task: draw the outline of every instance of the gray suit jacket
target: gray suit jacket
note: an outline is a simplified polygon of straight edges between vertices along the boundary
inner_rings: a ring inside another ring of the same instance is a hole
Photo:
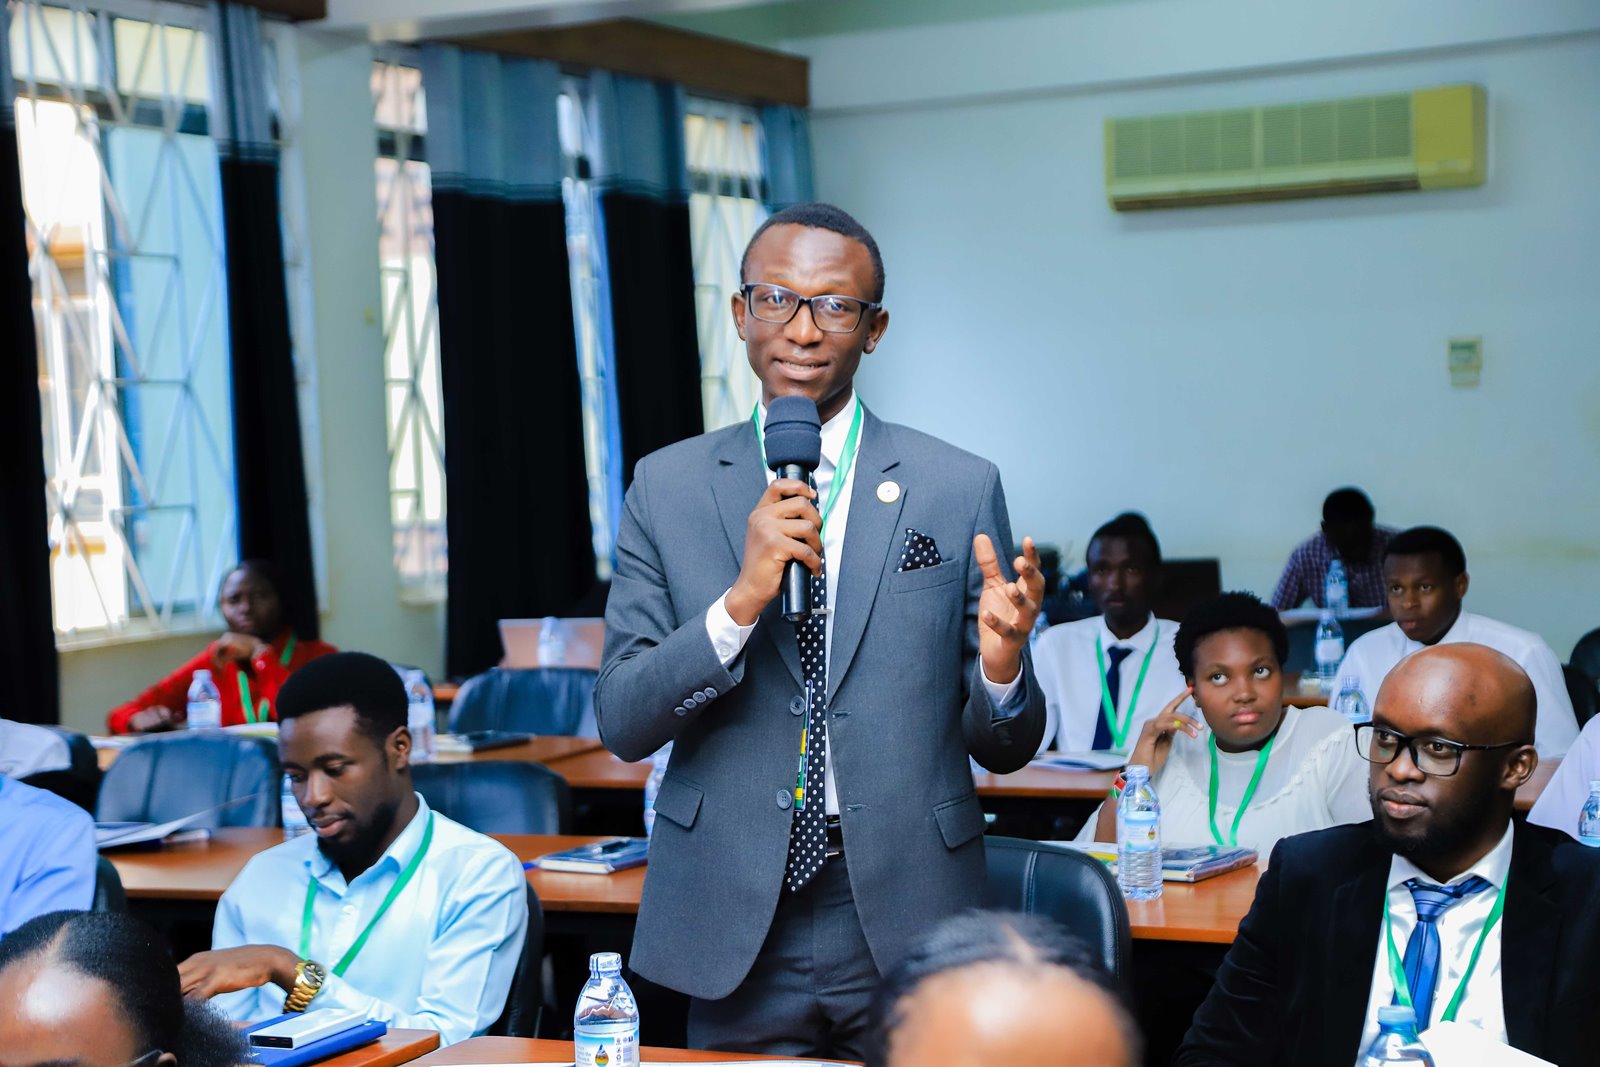
[[[778,904],[793,813],[780,798],[792,793],[798,764],[802,678],[795,633],[773,600],[738,658],[724,669],[707,636],[705,614],[739,574],[747,517],[766,487],[752,426],[746,423],[669,446],[641,460],[626,498],[606,619],[606,646],[594,700],[599,729],[607,747],[627,761],[645,758],[668,741],[677,741],[655,805],[657,818],[630,965],[646,978],[701,998],[718,999],[738,988],[760,950]],[[975,533],[986,532],[1008,565],[1012,540],[995,465],[914,430],[884,422],[866,414],[846,528],[830,662],[828,730],[852,892],[864,931],[880,971],[895,963],[909,940],[949,913],[981,904],[984,889],[983,818],[966,756],[1002,773],[1026,765],[1042,738],[1046,709],[1029,660],[1024,661],[1022,710],[1000,719],[979,674],[976,612],[983,581],[970,551]],[[943,564],[896,573],[907,527],[935,539]],[[889,478],[902,488],[897,500],[885,504],[876,489]]]

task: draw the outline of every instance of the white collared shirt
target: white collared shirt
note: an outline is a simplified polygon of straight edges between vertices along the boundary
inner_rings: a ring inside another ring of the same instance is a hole
[[[1457,619],[1437,644],[1471,642],[1493,648],[1517,662],[1529,676],[1535,690],[1537,705],[1535,743],[1539,756],[1547,758],[1563,756],[1577,738],[1578,727],[1559,661],[1551,648],[1539,635],[1491,618],[1472,614],[1463,609]],[[1408,638],[1395,622],[1361,636],[1351,646],[1339,670],[1340,677],[1355,677],[1371,707],[1385,677],[1404,657],[1427,646]]]
[[[526,880],[519,862],[506,847],[437,813],[417,794],[419,811],[378,861],[347,884],[341,871],[320,851],[314,834],[301,835],[254,857],[224,893],[216,914],[212,946],[217,950],[247,945],[277,945],[299,954],[303,908],[309,878],[318,882],[309,955],[330,972],[312,1007],[354,1010],[398,1028],[437,1030],[446,1045],[483,1033],[502,1013],[524,942],[528,920]],[[281,1014],[285,991],[272,984],[213,997],[212,1004],[233,1020],[254,1022]],[[333,974],[334,965],[357,940],[420,845],[431,813],[435,821],[429,850],[411,880],[378,923],[368,941],[341,978]]]
[[[1587,722],[1578,738],[1565,755],[1528,815],[1528,822],[1553,828],[1577,840],[1579,819],[1589,796],[1591,782],[1600,780],[1600,715]]]
[[[1440,1020],[1461,982],[1474,947],[1508,875],[1513,846],[1513,829],[1509,821],[1501,840],[1476,863],[1444,884],[1456,885],[1475,875],[1487,880],[1489,887],[1459,901],[1444,911],[1436,921],[1441,947],[1440,964],[1429,1020],[1419,1020],[1419,1031]],[[1478,1028],[1495,1041],[1509,1043],[1505,1027],[1501,974],[1501,937],[1504,927],[1503,917],[1483,940],[1481,952],[1457,1012],[1456,1022]],[[1405,883],[1413,877],[1429,884],[1439,884],[1402,855],[1393,856],[1387,882],[1388,910],[1397,952],[1402,956],[1417,921],[1413,895]],[[1394,985],[1390,970],[1386,934],[1380,922],[1372,982],[1359,1049],[1364,1050],[1378,1032],[1377,1009],[1393,1001]]]
[[[831,667],[834,625],[838,600],[838,577],[841,572],[847,520],[858,465],[853,462],[846,481],[839,489],[839,497],[826,518],[823,538],[828,612],[825,616],[825,670]],[[819,515],[830,501],[829,495],[858,401],[853,389],[843,408],[821,426],[821,460],[813,476],[818,494],[816,505]],[[707,611],[706,626],[711,643],[724,667],[739,655],[755,626],[740,626],[728,615],[725,592]],[[825,813],[836,816],[840,810],[834,775],[834,760],[825,761]],[[994,684],[985,676],[983,680],[997,709],[1013,694],[1020,683],[1020,676],[1007,685]],[[768,486],[776,479],[776,473],[768,469],[766,474]],[[766,405],[760,405],[760,422],[765,425]]]
[[[69,769],[71,764],[70,752],[66,740],[60,735],[44,727],[0,718],[0,775],[19,779],[42,773]]]
[[[1175,657],[1173,641],[1180,624],[1151,616],[1143,628],[1127,640],[1116,638],[1101,616],[1052,626],[1039,637],[1034,649],[1034,664],[1046,701],[1047,721],[1040,751],[1050,748],[1072,752],[1089,751],[1103,710],[1100,703],[1101,677],[1095,646],[1097,636],[1106,651],[1116,646],[1132,649],[1119,668],[1119,690],[1116,701],[1117,721],[1130,718],[1124,745],[1112,747],[1125,754],[1135,746],[1142,726],[1186,687]],[[1128,714],[1141,665],[1147,652],[1151,660],[1137,704]]]

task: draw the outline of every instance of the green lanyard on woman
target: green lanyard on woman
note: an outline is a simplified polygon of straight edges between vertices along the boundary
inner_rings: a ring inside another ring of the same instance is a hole
[[[236,671],[241,701],[241,707],[247,723],[267,722],[271,717],[271,703],[269,698],[263,698],[258,709],[253,701],[248,676],[242,667]],[[283,667],[288,668],[296,648],[297,638],[292,630],[280,658],[280,663]]]
[[[372,918],[352,945],[331,969],[333,974],[342,976],[363,949],[374,928],[412,878],[430,848],[434,826],[434,813],[430,811],[421,843],[415,853],[400,874]],[[304,905],[299,950],[301,959],[310,959],[315,900],[319,885],[315,877],[309,877]]]
[[[1208,746],[1210,755],[1209,820],[1211,833],[1217,846],[1236,847],[1238,843],[1238,830],[1246,811],[1254,796],[1270,756],[1276,734],[1269,738],[1257,755],[1256,764],[1231,826],[1228,839],[1224,841],[1217,824],[1216,818],[1218,803],[1218,753],[1215,734],[1208,736]]]

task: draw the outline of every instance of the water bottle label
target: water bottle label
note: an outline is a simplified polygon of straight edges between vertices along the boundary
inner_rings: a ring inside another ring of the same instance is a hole
[[[588,1033],[580,1032],[575,1037],[574,1059],[575,1067],[639,1067],[639,1038],[636,1024],[622,1023],[614,1026],[598,1027],[583,1027]]]
[[[1316,641],[1315,658],[1318,663],[1336,663],[1343,657],[1344,649],[1342,640],[1335,638],[1330,638]]]
[[[1130,813],[1122,815],[1119,821],[1120,843],[1123,847],[1138,850],[1154,849],[1159,848],[1159,818],[1152,813]]]

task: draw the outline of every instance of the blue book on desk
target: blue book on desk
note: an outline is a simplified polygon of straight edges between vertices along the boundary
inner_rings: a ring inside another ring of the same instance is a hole
[[[266,1067],[299,1067],[299,1065],[312,1064],[376,1040],[387,1033],[387,1024],[381,1021],[368,1021],[294,1049],[279,1049],[256,1047],[250,1047],[251,1058],[248,1062]],[[287,1013],[249,1026],[242,1032],[246,1034],[292,1017]]]

